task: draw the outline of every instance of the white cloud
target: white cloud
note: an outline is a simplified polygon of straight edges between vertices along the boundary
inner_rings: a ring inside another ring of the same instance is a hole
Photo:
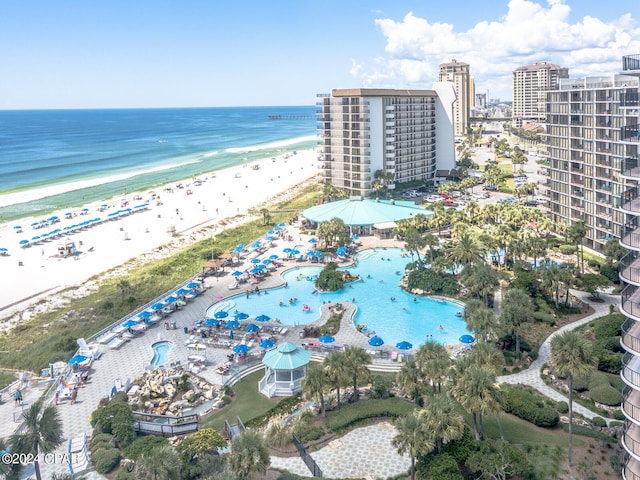
[[[437,77],[439,64],[455,59],[469,64],[472,76],[476,78],[476,90],[480,92],[489,90],[491,97],[511,98],[511,81],[513,69],[539,61],[547,61],[568,68],[572,77],[620,72],[622,55],[640,53],[640,29],[636,20],[628,13],[608,24],[589,15],[574,23],[570,22],[570,6],[563,0],[547,0],[546,6],[531,0],[510,0],[506,14],[497,20],[479,22],[467,31],[457,32],[453,24],[432,22],[408,12],[400,22],[386,17],[375,21],[386,41],[385,56],[375,59],[375,64],[370,69],[356,63],[350,72],[366,86],[430,88]]]

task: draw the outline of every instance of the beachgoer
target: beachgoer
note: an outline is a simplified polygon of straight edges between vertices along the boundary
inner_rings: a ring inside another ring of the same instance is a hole
[[[54,400],[54,404],[57,405],[58,405],[60,400],[59,397],[59,392],[57,389],[55,395]]]
[[[393,303],[395,301],[395,297],[391,297],[390,299]]]
[[[414,302],[417,302],[417,298],[415,296],[413,299]]]
[[[77,386],[74,386],[74,387],[71,394],[71,402],[69,403],[73,404],[75,403],[77,396],[78,393]]]
[[[444,329],[445,328],[441,325],[438,327],[440,331],[443,331]]]
[[[18,406],[22,404],[22,393],[20,389],[19,389],[15,391],[14,396],[15,406]]]

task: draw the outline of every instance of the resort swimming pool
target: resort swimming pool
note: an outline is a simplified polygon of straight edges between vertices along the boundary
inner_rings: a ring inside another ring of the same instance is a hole
[[[159,366],[167,364],[168,353],[171,347],[171,342],[167,341],[162,341],[160,342],[155,342],[152,346],[154,353],[151,363],[152,366]]]
[[[365,250],[357,255],[357,266],[349,268],[351,273],[360,276],[361,280],[354,282],[337,292],[316,292],[313,281],[323,267],[317,266],[296,267],[282,275],[288,286],[250,295],[247,299],[245,292],[213,305],[207,312],[207,317],[211,319],[216,311],[225,310],[232,316],[235,311],[243,312],[252,317],[266,315],[286,325],[303,325],[318,320],[323,302],[354,301],[358,309],[354,319],[355,324],[363,324],[376,333],[386,344],[395,346],[398,342],[407,341],[416,346],[423,344],[432,334],[432,339],[444,345],[458,344],[460,336],[469,333],[464,322],[458,315],[463,308],[455,303],[424,297],[414,297],[400,288],[399,283],[405,266],[411,259],[400,248]],[[308,305],[309,309],[303,312],[303,305]],[[298,298],[292,305],[289,301]]]

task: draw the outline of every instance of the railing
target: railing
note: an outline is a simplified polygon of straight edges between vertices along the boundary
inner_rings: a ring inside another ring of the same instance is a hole
[[[191,415],[179,417],[173,417],[158,415],[147,414],[142,412],[133,412],[135,417],[134,424],[134,430],[139,433],[157,435],[165,437],[171,437],[196,432],[199,428],[198,415]]]
[[[636,390],[628,386],[626,386],[623,393],[623,397],[622,410],[627,416],[629,418],[633,420],[637,423],[640,422],[640,406],[633,403],[629,397],[635,393],[637,398],[640,394],[637,390]],[[639,398],[634,400],[640,400]]]
[[[621,127],[621,140],[634,141],[640,141],[640,133],[639,124],[629,125]]]
[[[638,287],[634,285],[630,284],[625,287],[621,293],[621,306],[624,313],[635,317],[640,318],[640,296],[633,297],[638,293]],[[623,333],[629,333],[629,332],[636,322],[632,319],[629,319],[623,323],[622,329]],[[634,342],[628,346],[637,352],[640,352],[640,343],[637,344]],[[622,340],[627,344],[626,338]],[[635,336],[640,337],[640,334]]]
[[[640,480],[640,462],[629,454],[625,454],[624,463],[622,474],[624,480]]]
[[[292,434],[293,442],[296,447],[301,458],[306,465],[309,469],[313,476],[319,478],[323,478],[323,474],[321,470],[315,461],[311,456],[306,448],[295,434]]]
[[[634,251],[631,251],[620,260],[620,278],[628,283],[640,284],[640,261],[638,261],[638,252]]]
[[[629,452],[637,456],[640,456],[640,441],[633,437],[638,435],[640,431],[640,427],[639,427],[633,423],[628,422],[625,428],[624,433],[622,438],[622,442],[625,449]]]
[[[633,354],[629,353],[625,353],[622,359],[622,364],[623,368],[621,372],[622,378],[636,388],[640,388],[640,373],[636,371],[629,367],[630,362],[635,358]]]

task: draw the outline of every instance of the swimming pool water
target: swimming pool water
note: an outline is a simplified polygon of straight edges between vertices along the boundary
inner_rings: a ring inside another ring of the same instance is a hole
[[[168,353],[171,347],[171,343],[168,341],[162,341],[160,342],[155,342],[152,346],[154,353],[153,357],[151,361],[151,365],[155,366],[159,366],[167,364]]]
[[[460,336],[469,333],[463,320],[457,315],[463,308],[452,302],[411,295],[404,291],[399,285],[405,266],[411,259],[400,248],[365,250],[357,255],[358,264],[348,269],[354,275],[359,275],[361,280],[347,285],[339,292],[315,292],[314,279],[323,270],[321,266],[296,267],[285,272],[283,276],[288,286],[250,295],[247,299],[245,292],[224,301],[231,316],[235,310],[246,313],[252,317],[266,315],[287,325],[303,325],[318,320],[323,302],[354,301],[358,309],[354,319],[355,324],[364,324],[384,340],[385,344],[394,345],[401,341],[407,341],[416,346],[423,344],[428,338],[443,344],[457,344]],[[216,303],[207,312],[208,318],[221,308]],[[303,311],[303,305],[309,305],[308,311]]]

